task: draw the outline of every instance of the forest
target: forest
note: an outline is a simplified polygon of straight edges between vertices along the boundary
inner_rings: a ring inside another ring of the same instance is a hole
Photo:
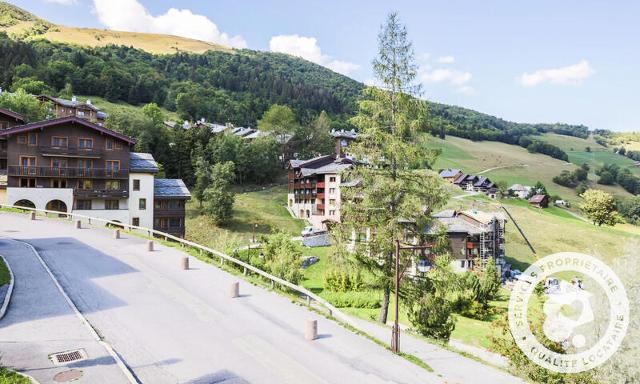
[[[300,123],[310,123],[323,109],[331,117],[333,129],[351,129],[348,119],[354,114],[356,102],[362,93],[363,84],[318,65],[284,54],[246,50],[236,50],[232,52],[210,51],[203,54],[179,53],[168,55],[154,55],[131,47],[117,46],[90,48],[50,42],[43,40],[25,41],[15,40],[0,32],[0,87],[14,91],[20,87],[32,94],[43,93],[57,95],[61,92],[103,97],[110,101],[141,105],[152,102],[177,113],[183,119],[193,121],[204,117],[209,121],[254,126],[265,111],[274,103],[291,107]],[[552,132],[584,138],[588,136],[588,128],[581,125],[553,124],[525,124],[512,122],[464,108],[427,101],[429,113],[427,128],[434,135],[451,135],[477,140],[494,140],[516,145],[521,137]]]

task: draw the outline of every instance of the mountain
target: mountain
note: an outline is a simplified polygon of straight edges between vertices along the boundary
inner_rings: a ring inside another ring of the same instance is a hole
[[[232,48],[217,44],[178,36],[118,31],[89,28],[79,28],[53,24],[34,15],[14,5],[4,2],[0,2],[0,31],[4,31],[11,37],[29,40],[35,40],[42,39],[54,42],[74,44],[91,47],[103,47],[111,44],[129,46],[157,54],[168,54],[180,52],[202,53],[211,50],[218,51],[233,52]]]
[[[7,32],[4,37],[0,36],[0,86],[11,89],[21,87],[32,93],[57,93],[65,89],[77,94],[100,96],[112,102],[124,102],[134,105],[154,102],[178,114],[181,118],[195,120],[203,117],[211,121],[230,122],[239,125],[254,125],[266,109],[273,103],[290,105],[304,123],[324,109],[333,117],[335,128],[349,128],[348,119],[354,112],[364,84],[300,58],[278,53],[231,49],[213,44],[174,36],[121,32],[59,26],[39,18],[26,11],[5,2],[0,2],[0,32]],[[430,115],[426,129],[439,137],[446,134],[477,140],[493,140],[517,145],[521,137],[551,132],[586,138],[589,133],[586,126],[559,124],[524,124],[512,122],[465,108],[429,102]]]

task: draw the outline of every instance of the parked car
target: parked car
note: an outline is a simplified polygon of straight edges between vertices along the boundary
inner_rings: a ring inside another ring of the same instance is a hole
[[[314,264],[318,262],[319,260],[317,257],[313,256],[308,256],[304,257],[301,265],[303,269],[305,269]]]
[[[303,237],[305,237],[317,235],[327,232],[326,231],[317,229],[312,226],[307,226],[302,230],[301,235]]]

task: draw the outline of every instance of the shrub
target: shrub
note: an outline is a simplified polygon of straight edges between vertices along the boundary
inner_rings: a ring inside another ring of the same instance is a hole
[[[364,282],[360,271],[353,271],[333,269],[326,272],[324,278],[325,288],[331,291],[338,292],[356,291],[361,290],[364,286]]]
[[[334,292],[322,291],[324,292],[320,295],[336,307],[341,308],[357,308],[376,309],[381,307],[381,302],[380,293],[374,291],[340,292]]]

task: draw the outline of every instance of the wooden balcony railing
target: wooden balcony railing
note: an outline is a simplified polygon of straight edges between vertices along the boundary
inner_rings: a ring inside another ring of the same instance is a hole
[[[84,168],[58,167],[19,166],[8,166],[8,172],[9,176],[29,177],[44,177],[67,178],[105,179],[128,179],[129,174],[129,170],[119,170],[99,168],[83,169]]]
[[[74,196],[81,198],[128,198],[129,196],[128,189],[120,189],[116,190],[108,189],[74,189]]]
[[[92,148],[83,148],[72,146],[65,147],[57,146],[42,145],[38,147],[43,155],[51,154],[52,155],[64,157],[66,156],[98,158],[102,155],[102,151],[100,149]]]

